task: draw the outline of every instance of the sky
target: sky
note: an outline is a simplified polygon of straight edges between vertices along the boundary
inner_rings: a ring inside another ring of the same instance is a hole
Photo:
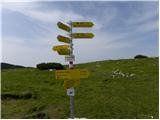
[[[58,55],[57,52],[52,51],[52,47],[58,45],[62,45],[66,43],[59,42],[56,37],[59,35],[67,36],[69,34],[67,32],[62,30],[57,27],[57,22],[61,21],[62,22],[67,24],[70,21],[90,21],[94,23],[94,26],[91,28],[74,28],[72,32],[91,32],[96,36],[92,39],[73,39],[74,48],[75,62],[73,63],[84,63],[88,62],[105,60],[114,59],[124,59],[133,58],[136,54],[141,54],[153,57],[159,56],[158,50],[159,48],[158,44],[159,36],[159,20],[158,1],[98,1],[59,1],[50,1],[46,2],[6,2],[2,3],[1,16],[2,21],[1,24],[2,28],[1,30],[2,40],[1,44],[2,50],[1,48],[2,57],[1,61],[13,64],[35,67],[37,63],[38,64],[44,62],[56,62],[64,64],[69,64],[65,61],[65,57],[62,55]]]

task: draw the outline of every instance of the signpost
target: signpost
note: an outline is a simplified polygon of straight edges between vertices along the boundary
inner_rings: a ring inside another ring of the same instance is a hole
[[[73,61],[75,61],[75,57],[73,54],[73,43],[72,39],[90,39],[94,37],[94,34],[92,33],[72,33],[72,29],[75,28],[91,28],[95,25],[91,22],[74,22],[70,21],[68,24],[70,25],[63,24],[65,23],[59,22],[57,24],[58,28],[59,28],[67,32],[69,36],[67,37],[60,35],[57,36],[58,41],[63,42],[68,44],[66,45],[61,45],[55,46],[51,49],[54,51],[57,51],[59,55],[65,55],[65,61],[68,61],[69,63],[69,69],[67,70],[56,70],[55,75],[57,80],[64,80],[63,88],[67,89],[67,95],[70,96],[70,118],[74,119],[74,100],[75,92],[74,87],[78,86],[80,83],[80,79],[84,78],[88,78],[89,74],[89,71],[86,69],[73,69]]]

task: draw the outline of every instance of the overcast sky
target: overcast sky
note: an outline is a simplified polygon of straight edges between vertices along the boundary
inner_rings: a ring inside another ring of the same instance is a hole
[[[73,40],[74,46],[75,63],[80,63],[103,60],[112,59],[121,59],[132,58],[138,54],[143,54],[149,56],[158,56],[158,13],[158,2],[154,1],[137,1],[127,2],[122,1],[118,2],[103,1],[97,2],[85,2],[87,1],[79,2],[65,2],[28,2],[2,3],[2,62],[5,62],[27,66],[36,66],[36,64],[43,62],[58,62],[63,64],[67,64],[64,59],[64,56],[60,55],[52,51],[52,47],[56,45],[63,45],[64,43],[59,42],[56,38],[58,34],[62,35],[67,36],[67,32],[60,30],[57,26],[57,22],[60,21],[66,23],[71,20],[74,21],[90,21],[94,22],[95,26],[93,28],[79,29],[78,28],[73,30],[75,32],[91,32],[95,34],[95,37],[92,39],[77,39]]]

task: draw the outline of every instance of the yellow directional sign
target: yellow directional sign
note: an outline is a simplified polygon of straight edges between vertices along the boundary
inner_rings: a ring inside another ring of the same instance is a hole
[[[60,45],[56,46],[53,46],[52,50],[53,49],[55,51],[59,51],[61,49],[69,49],[71,47],[68,45]]]
[[[68,49],[58,49],[57,51],[59,55],[69,55],[70,54],[70,50]]]
[[[81,78],[88,78],[89,76],[89,71],[86,69],[82,69],[81,68],[80,73]]]
[[[65,80],[63,86],[65,89],[69,89],[69,88],[78,86],[80,83],[80,79],[75,80],[75,79],[71,80]]]
[[[58,22],[57,25],[59,28],[64,30],[68,32],[70,32],[71,28],[65,24],[61,22]]]
[[[55,46],[51,49],[53,49],[53,51],[57,51],[59,55],[69,55],[70,53],[70,48],[69,50],[70,46],[68,45],[57,45],[59,46]]]
[[[93,27],[94,24],[91,22],[72,22],[72,27]]]
[[[92,33],[73,33],[72,32],[71,37],[76,39],[81,38],[86,38],[90,39],[94,37],[94,34]]]
[[[89,75],[89,71],[86,69],[75,69],[71,70],[56,70],[55,75],[57,80],[70,80],[83,78],[87,78]]]
[[[69,76],[70,72],[69,70],[57,70],[56,69],[55,74],[57,80],[62,79],[60,80],[66,79],[70,79],[70,74]]]
[[[58,34],[57,39],[61,42],[70,43],[70,38],[59,35]]]

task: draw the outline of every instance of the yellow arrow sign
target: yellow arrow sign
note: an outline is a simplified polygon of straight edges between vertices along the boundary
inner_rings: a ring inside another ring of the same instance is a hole
[[[58,49],[58,51],[57,51],[59,55],[69,55],[70,54],[70,50],[68,49]]]
[[[53,48],[53,51],[60,51],[60,49],[69,49],[71,47],[68,45],[59,45],[57,46],[53,46],[52,50]]]
[[[72,27],[93,27],[94,24],[91,22],[72,22]]]
[[[57,80],[70,80],[83,78],[87,78],[89,75],[89,71],[86,69],[75,69],[71,70],[56,70],[55,75]]]
[[[59,28],[64,30],[68,32],[70,32],[71,28],[65,24],[61,22],[58,22],[57,25]]]
[[[57,39],[61,42],[70,43],[70,38],[59,35],[58,34]]]
[[[55,46],[51,49],[54,51],[57,51],[59,55],[69,55],[70,53],[70,46],[68,45],[57,45],[59,46]]]
[[[80,79],[76,79],[78,80],[65,80],[63,86],[65,89],[69,89],[69,88],[78,86],[80,83]]]
[[[73,33],[72,32],[71,37],[76,39],[81,38],[86,38],[90,39],[94,37],[94,34],[92,33]]]

